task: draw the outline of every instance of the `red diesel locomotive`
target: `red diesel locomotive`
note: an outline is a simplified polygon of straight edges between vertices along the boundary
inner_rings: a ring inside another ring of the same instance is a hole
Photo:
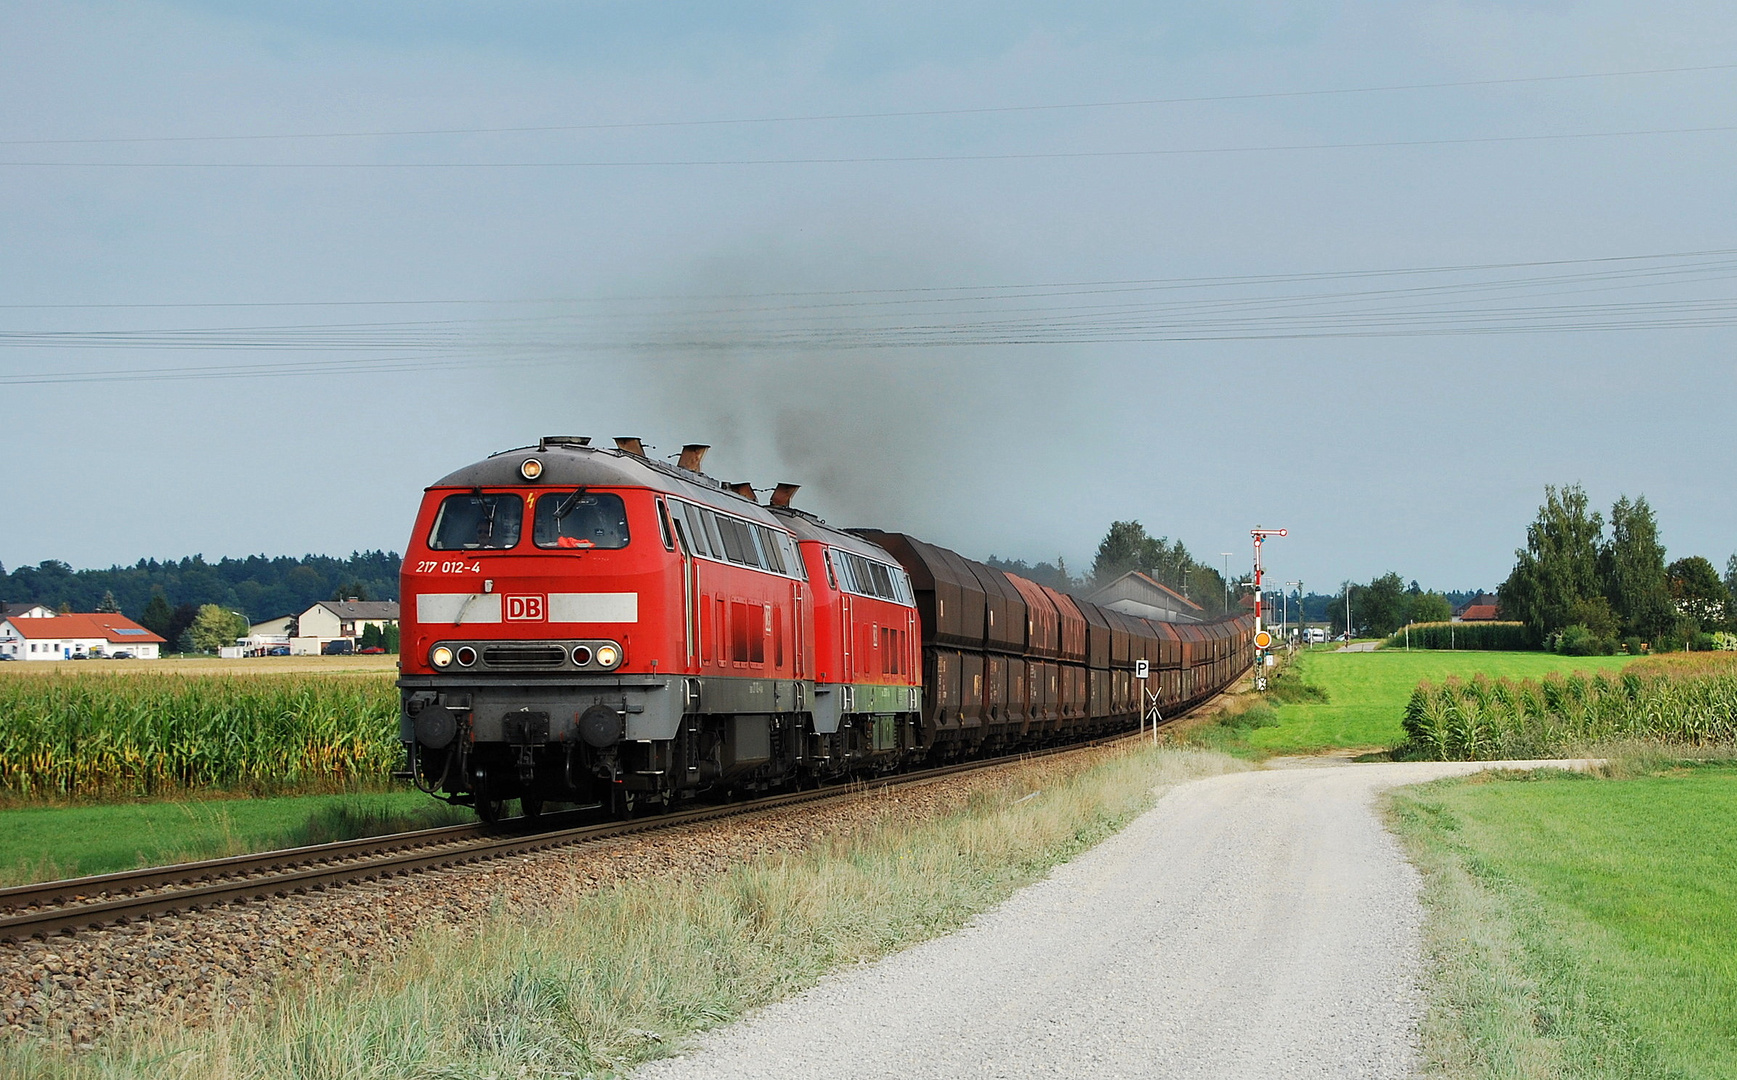
[[[1167,717],[1215,694],[1253,662],[1252,619],[1241,615],[1203,624],[1158,623],[1105,609],[900,534],[838,530],[789,504],[796,487],[782,484],[764,507],[747,485],[724,485],[698,471],[705,446],[688,446],[675,466],[648,459],[634,438],[603,450],[578,437],[551,437],[461,469],[427,489],[402,570],[401,735],[415,782],[495,821],[512,798],[532,817],[549,801],[609,804],[618,814],[710,792],[743,792],[1026,748],[1134,726],[1141,703],[1133,665],[1150,661],[1150,689]]]

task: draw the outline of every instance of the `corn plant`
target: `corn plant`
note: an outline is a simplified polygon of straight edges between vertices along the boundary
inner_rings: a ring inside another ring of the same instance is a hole
[[[1737,742],[1737,669],[1690,666],[1666,667],[1636,665],[1617,676],[1572,674],[1548,676],[1540,682],[1476,677],[1468,682],[1450,678],[1442,684],[1420,683],[1409,700],[1403,722],[1410,756],[1439,760],[1486,760],[1558,756],[1591,744],[1630,740],[1679,747],[1729,746]]]
[[[387,779],[398,761],[397,694],[390,680],[309,675],[191,676],[149,673],[94,676],[58,674],[0,677],[0,793],[15,797],[112,795],[126,796],[209,790],[330,790]]]

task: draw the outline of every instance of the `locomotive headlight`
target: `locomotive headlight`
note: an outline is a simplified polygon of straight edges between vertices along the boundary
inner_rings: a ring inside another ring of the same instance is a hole
[[[595,658],[598,665],[607,668],[612,668],[618,665],[622,658],[621,649],[613,643],[599,645],[595,651]]]
[[[528,481],[536,481],[543,470],[542,462],[535,458],[527,458],[521,462],[519,469],[521,476]]]
[[[454,658],[452,649],[443,645],[433,649],[430,655],[431,664],[438,668],[445,668],[451,665]]]

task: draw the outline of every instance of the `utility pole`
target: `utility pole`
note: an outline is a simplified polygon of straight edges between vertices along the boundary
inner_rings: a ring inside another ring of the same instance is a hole
[[[1220,553],[1224,561],[1224,572],[1222,580],[1224,587],[1225,598],[1224,603],[1224,610],[1228,614],[1230,609],[1229,600],[1230,592],[1228,578],[1228,560],[1233,553]]]
[[[1300,591],[1301,581],[1288,581],[1285,583],[1287,591],[1284,595],[1286,603],[1286,616],[1284,621],[1288,627],[1288,602],[1289,590],[1293,588],[1298,589],[1299,603],[1299,622],[1302,622],[1301,596]],[[1286,630],[1286,626],[1282,626],[1282,631]],[[1286,638],[1288,641],[1288,634]]]

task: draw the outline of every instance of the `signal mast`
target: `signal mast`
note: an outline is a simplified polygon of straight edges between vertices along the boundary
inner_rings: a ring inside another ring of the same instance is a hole
[[[1272,643],[1271,635],[1262,628],[1262,596],[1261,585],[1263,570],[1261,559],[1262,543],[1269,537],[1286,537],[1288,531],[1284,529],[1265,529],[1258,526],[1250,531],[1253,539],[1254,566],[1256,667],[1258,671],[1268,665],[1270,661],[1268,650]],[[1267,687],[1265,674],[1256,674],[1256,689],[1264,691]]]

